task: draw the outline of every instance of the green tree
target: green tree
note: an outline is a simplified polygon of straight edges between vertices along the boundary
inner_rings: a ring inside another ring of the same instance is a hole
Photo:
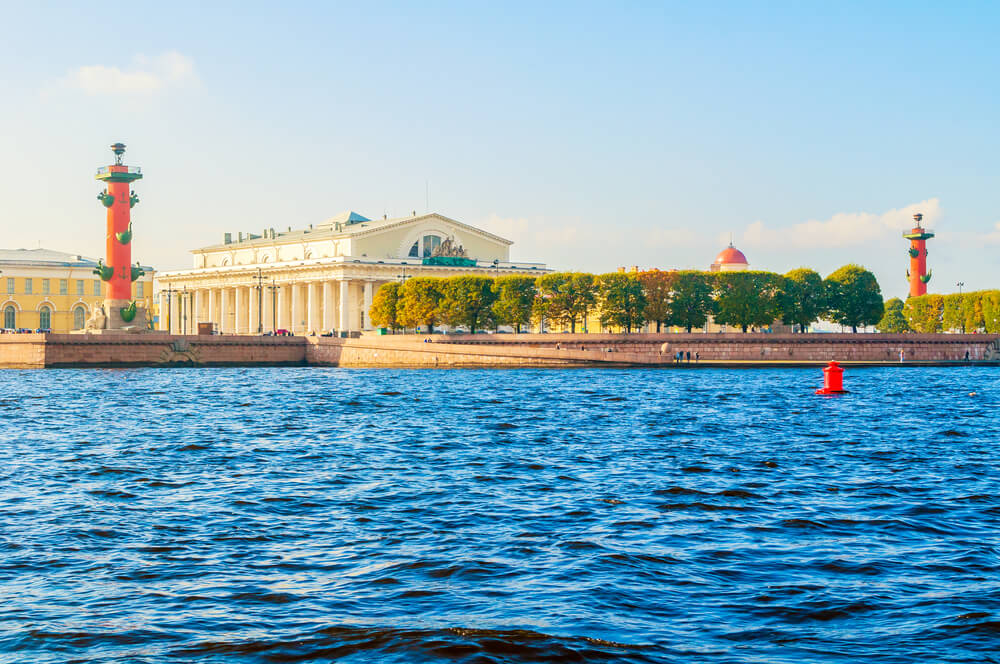
[[[785,274],[780,293],[778,307],[782,321],[788,325],[799,325],[799,331],[804,333],[807,327],[816,321],[825,312],[825,291],[822,278],[816,271],[806,268],[799,268]]]
[[[943,296],[942,328],[946,331],[965,331],[964,298],[962,294],[954,293]]]
[[[493,311],[497,324],[513,325],[515,332],[520,333],[521,327],[530,323],[534,304],[538,293],[535,283],[535,277],[513,275],[496,278],[494,282],[494,288],[497,293],[497,299],[493,306]]]
[[[695,327],[702,327],[707,323],[708,317],[714,312],[713,289],[713,282],[712,275],[706,272],[690,270],[677,271],[672,300],[669,305],[669,324],[685,328],[688,333]]]
[[[824,283],[826,294],[827,313],[834,322],[851,327],[853,332],[857,332],[858,325],[874,325],[880,321],[884,313],[884,307],[880,287],[873,273],[858,265],[849,264],[840,268],[828,276]]]
[[[600,275],[596,279],[600,305],[600,317],[602,325],[623,327],[627,333],[631,333],[633,327],[640,327],[645,320],[644,315],[647,303],[642,284],[636,274],[619,272]]]
[[[963,329],[968,332],[972,332],[980,330],[984,328],[983,303],[983,292],[972,292],[963,295]]]
[[[649,321],[656,323],[656,332],[661,332],[662,324],[669,324],[671,317],[670,305],[678,275],[677,271],[663,271],[655,269],[647,271],[639,272],[638,278],[643,288],[647,303],[644,318]]]
[[[570,327],[570,332],[575,333],[576,324],[579,319],[585,323],[588,313],[596,303],[596,295],[593,275],[586,273],[570,273],[564,272],[544,275],[538,278],[536,283],[540,296],[538,300],[537,313],[549,319]]]
[[[490,323],[493,318],[492,307],[496,300],[496,295],[491,278],[479,276],[464,275],[441,279],[441,298],[439,302],[440,318],[444,323],[453,327],[466,326],[473,335],[476,330]]]
[[[777,318],[780,287],[782,276],[773,273],[757,271],[740,271],[738,272],[722,272],[715,275],[715,302],[716,310],[715,321],[719,323],[739,326],[745,334],[750,326],[761,327],[771,324]]]
[[[908,332],[910,328],[903,313],[904,305],[903,301],[898,298],[891,298],[884,303],[884,313],[882,318],[877,325],[878,331],[884,333],[901,333]]]
[[[421,277],[410,279],[404,283],[400,290],[397,306],[397,320],[401,326],[415,328],[421,325],[427,326],[428,332],[433,332],[433,326],[440,321],[441,279]]]
[[[903,312],[909,326],[913,330],[920,333],[936,333],[941,331],[944,302],[942,295],[928,294],[927,295],[910,297],[905,301]]]
[[[983,316],[983,328],[986,333],[991,334],[995,334],[1000,333],[1000,291],[995,290],[981,292],[980,300]]]
[[[398,317],[398,305],[400,290],[400,284],[393,282],[382,284],[375,294],[368,315],[373,325],[390,329],[394,332],[400,328]]]

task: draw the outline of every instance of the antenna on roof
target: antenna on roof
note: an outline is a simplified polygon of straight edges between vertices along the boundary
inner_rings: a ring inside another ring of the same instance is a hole
[[[730,238],[729,247],[733,247],[734,246],[733,241],[733,234],[734,233],[730,232]]]

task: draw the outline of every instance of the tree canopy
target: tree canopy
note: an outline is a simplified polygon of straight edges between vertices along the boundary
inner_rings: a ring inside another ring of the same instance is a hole
[[[885,302],[883,318],[876,325],[879,332],[886,333],[901,333],[908,332],[910,329],[906,319],[903,313],[904,305],[903,301],[898,298],[891,298]]]
[[[397,319],[402,326],[415,328],[421,325],[427,326],[428,332],[432,332],[434,326],[440,319],[441,313],[440,308],[442,280],[424,277],[410,279],[404,283],[400,290],[400,294],[397,306]]]
[[[390,282],[382,285],[376,292],[368,315],[373,325],[390,329],[394,331],[402,327],[398,318],[398,306],[400,286],[397,282]]]
[[[600,318],[602,325],[623,327],[626,333],[630,333],[634,327],[640,327],[645,321],[644,313],[647,305],[647,298],[643,291],[642,284],[636,274],[617,272],[600,275],[597,279],[600,305]]]
[[[526,276],[519,276],[514,275],[495,278],[494,287],[497,293],[497,298],[493,306],[494,317],[498,325],[511,325],[519,334],[521,327],[530,324],[534,303],[538,293],[535,283],[537,278]]]
[[[578,319],[585,323],[587,314],[595,306],[596,296],[594,285],[594,275],[587,273],[578,273],[563,272],[544,275],[538,278],[537,285],[539,296],[537,311],[543,316],[569,326],[571,333],[575,333]]]
[[[827,311],[831,319],[839,324],[851,327],[853,332],[857,332],[858,326],[876,324],[882,319],[884,308],[880,287],[873,273],[861,266],[854,264],[848,264],[831,273],[824,282]]]
[[[670,314],[669,318],[670,324],[685,328],[688,333],[694,328],[704,326],[714,310],[712,275],[705,272],[690,270],[676,272],[676,279],[669,307]]]
[[[493,280],[487,277],[463,275],[443,279],[441,285],[441,298],[439,302],[440,320],[451,327],[466,326],[473,335],[477,330],[493,321],[492,307],[496,299],[496,293],[493,288]]]
[[[677,271],[648,270],[641,272],[637,275],[646,297],[647,302],[644,317],[647,321],[655,322],[657,332],[661,331],[663,325],[669,325],[671,317],[670,305],[677,280]]]
[[[722,272],[715,275],[715,319],[716,323],[739,326],[745,334],[749,327],[760,327],[771,324],[779,315],[779,295],[782,277],[773,273],[757,271],[740,271],[738,272]]]
[[[781,312],[781,321],[788,325],[799,325],[799,332],[805,332],[806,328],[820,318],[826,307],[825,291],[822,277],[816,271],[806,268],[799,268],[786,273],[782,282],[779,297],[779,308]]]

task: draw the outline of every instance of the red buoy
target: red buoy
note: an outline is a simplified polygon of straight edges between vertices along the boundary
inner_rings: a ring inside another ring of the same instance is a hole
[[[844,370],[837,361],[830,361],[827,366],[823,368],[824,378],[824,386],[814,393],[823,395],[847,393],[843,388],[843,376]]]

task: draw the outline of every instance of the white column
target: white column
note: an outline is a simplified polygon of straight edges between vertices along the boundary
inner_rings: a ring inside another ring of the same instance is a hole
[[[165,293],[161,291],[159,294],[159,303],[158,310],[159,314],[158,329],[162,331],[166,330],[166,298]]]
[[[216,314],[216,289],[208,289],[208,308],[206,320],[217,324],[218,318]]]
[[[289,329],[294,333],[300,333],[302,325],[302,312],[301,291],[300,284],[290,284],[291,294],[291,317]]]
[[[309,282],[305,284],[306,294],[306,320],[307,320],[305,333],[310,334],[315,331],[318,320],[315,309],[318,303],[315,293],[316,282]]]
[[[219,329],[220,333],[229,334],[232,332],[228,314],[229,314],[229,293],[227,288],[222,288],[219,293],[220,303]]]
[[[374,288],[372,280],[366,280],[364,286],[364,301],[362,313],[363,329],[372,331],[373,327],[370,322],[370,311],[373,301]]]
[[[193,326],[193,331],[197,334],[197,327],[199,322],[203,320],[202,311],[203,300],[202,295],[202,290],[196,290],[194,296]]]
[[[171,320],[171,334],[179,334],[181,325],[180,316],[180,294],[176,292],[172,294],[170,304],[171,312],[170,316]]]
[[[345,279],[340,281],[340,294],[339,317],[338,330],[342,331],[350,331],[349,312],[349,280]]]
[[[252,334],[257,334],[258,330],[258,319],[263,323],[261,316],[257,310],[260,308],[260,290],[255,286],[250,286],[250,306],[246,308],[250,313],[250,327],[246,330]]]
[[[278,287],[278,298],[277,302],[278,308],[278,315],[277,320],[279,329],[288,329],[288,299],[287,286],[282,285]]]
[[[331,282],[327,280],[322,282],[322,294],[321,298],[322,304],[322,331],[325,333],[330,331],[333,327],[333,310]]]
[[[234,313],[232,331],[235,334],[240,334],[242,330],[242,319],[244,316],[244,306],[241,300],[242,288],[236,287],[232,289],[233,303],[233,309]]]

